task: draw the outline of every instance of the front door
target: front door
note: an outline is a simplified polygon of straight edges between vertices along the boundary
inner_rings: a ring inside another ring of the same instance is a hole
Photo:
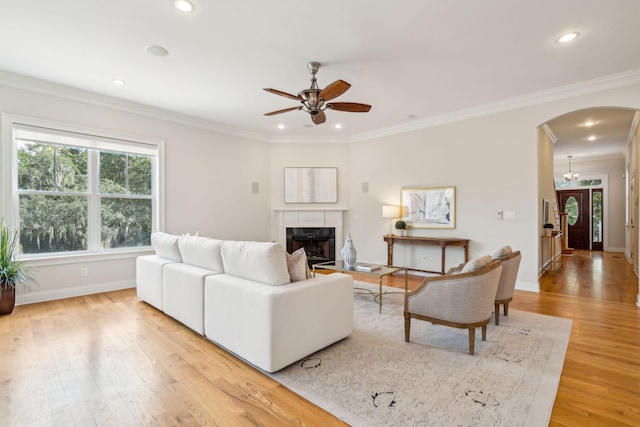
[[[583,249],[590,250],[590,244],[591,238],[589,230],[590,217],[589,190],[557,190],[560,210],[567,213],[568,247],[574,249]]]

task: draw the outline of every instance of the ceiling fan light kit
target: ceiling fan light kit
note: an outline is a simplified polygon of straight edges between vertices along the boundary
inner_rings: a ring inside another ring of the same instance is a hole
[[[313,123],[317,125],[324,123],[326,120],[325,110],[331,109],[348,112],[367,112],[371,110],[371,105],[348,102],[340,102],[330,103],[326,102],[338,97],[347,91],[352,85],[342,80],[338,80],[321,89],[317,86],[316,74],[320,66],[319,62],[311,62],[306,65],[311,75],[311,87],[301,91],[296,95],[270,88],[264,88],[265,91],[291,99],[299,101],[301,105],[296,107],[292,107],[271,112],[264,114],[270,116],[296,110],[302,110],[309,114]]]

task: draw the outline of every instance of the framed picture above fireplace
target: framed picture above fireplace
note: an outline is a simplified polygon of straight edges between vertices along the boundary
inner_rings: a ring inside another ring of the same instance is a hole
[[[337,168],[333,167],[286,167],[284,170],[284,199],[285,203],[337,203]]]

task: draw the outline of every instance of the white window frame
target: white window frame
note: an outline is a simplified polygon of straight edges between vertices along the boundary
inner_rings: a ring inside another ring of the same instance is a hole
[[[19,208],[17,151],[13,135],[14,128],[23,126],[43,128],[54,133],[59,132],[79,135],[95,143],[95,147],[86,147],[107,151],[126,151],[127,146],[147,151],[154,157],[152,172],[152,231],[164,230],[165,197],[164,172],[164,140],[129,135],[91,128],[5,113],[2,117],[2,138],[0,154],[0,163],[2,170],[0,177],[0,195],[0,215],[11,228],[16,228],[20,225]],[[78,257],[98,260],[108,258],[126,258],[138,256],[140,252],[150,250],[151,246],[139,247],[101,249],[100,240],[99,200],[106,195],[98,194],[96,180],[89,176],[88,184],[89,210],[89,227],[93,229],[88,234],[88,250],[37,254],[22,254],[20,258],[36,260],[53,260],[57,263],[75,262]],[[94,177],[97,173],[97,155],[88,155],[89,168],[94,170]]]

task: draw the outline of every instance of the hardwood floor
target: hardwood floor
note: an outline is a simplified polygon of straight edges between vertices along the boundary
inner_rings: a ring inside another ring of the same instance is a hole
[[[0,426],[53,426],[122,425],[319,426],[344,425],[341,421],[300,397],[157,310],[135,298],[135,289],[120,291],[16,307],[12,315],[0,317]],[[558,272],[545,274],[541,280],[542,293],[516,292],[511,308],[573,319],[573,327],[550,426],[640,426],[640,309],[626,300],[637,293],[637,280],[623,256],[624,264],[612,254],[594,255],[578,254],[564,262]],[[423,279],[412,276],[412,288]],[[392,284],[403,286],[403,280],[397,279]],[[567,292],[570,296],[547,292]],[[600,294],[606,299],[591,299]],[[602,280],[596,277],[601,270]]]

